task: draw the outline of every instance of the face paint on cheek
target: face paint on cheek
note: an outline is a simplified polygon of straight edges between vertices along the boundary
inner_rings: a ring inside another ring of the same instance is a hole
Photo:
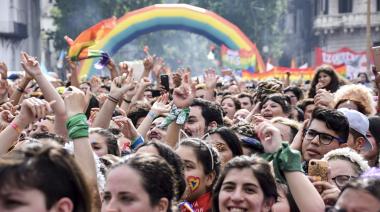
[[[200,178],[195,176],[190,176],[188,177],[187,178],[187,182],[190,189],[191,194],[192,193],[194,192],[199,188],[200,184]]]

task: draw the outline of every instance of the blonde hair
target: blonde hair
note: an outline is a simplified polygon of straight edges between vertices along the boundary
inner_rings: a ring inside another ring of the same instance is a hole
[[[358,174],[360,174],[370,169],[369,164],[368,166],[368,161],[363,158],[362,156],[352,149],[348,147],[344,147],[346,148],[339,148],[331,151],[324,155],[325,156],[321,159],[327,161],[339,159],[348,161],[352,163],[356,172],[358,172]]]
[[[375,104],[370,89],[369,89],[363,85],[359,84],[351,84],[349,85],[345,85],[340,87],[335,94],[334,97],[335,108],[341,103],[346,100],[353,101],[358,107],[362,107],[362,111],[358,111],[366,115],[371,115],[375,113],[375,109],[374,106]]]

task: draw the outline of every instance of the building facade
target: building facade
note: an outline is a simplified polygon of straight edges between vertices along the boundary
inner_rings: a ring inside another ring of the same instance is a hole
[[[25,51],[36,57],[40,58],[41,54],[40,35],[40,0],[1,0],[0,27],[0,60],[6,63],[8,66],[9,71],[21,71],[20,58],[20,52]]]
[[[367,0],[314,0],[314,9],[313,28],[314,34],[318,39],[317,46],[321,47],[324,51],[336,51],[344,47],[350,48],[354,51],[365,51],[367,47],[367,37],[366,33],[367,19]],[[380,41],[380,0],[371,0],[371,34],[373,43]]]

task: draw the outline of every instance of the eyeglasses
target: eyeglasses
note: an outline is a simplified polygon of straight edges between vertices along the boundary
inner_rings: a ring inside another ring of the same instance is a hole
[[[325,212],[346,212],[347,210],[342,208],[332,207],[327,207],[325,210]]]
[[[332,179],[338,187],[338,188],[342,188],[343,187],[351,180],[357,178],[357,177],[346,175],[339,175],[333,178]]]
[[[307,129],[309,130],[305,130],[304,135],[305,133],[305,139],[309,140],[313,140],[318,134],[319,140],[319,142],[324,145],[329,145],[334,139],[338,141],[340,143],[345,143],[345,140],[341,139],[342,138],[337,137],[324,133],[322,133],[312,129]]]

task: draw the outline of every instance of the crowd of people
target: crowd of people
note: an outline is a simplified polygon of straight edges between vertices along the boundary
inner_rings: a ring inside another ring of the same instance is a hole
[[[79,78],[80,66],[67,58],[68,81],[49,80],[42,72],[37,59],[24,52],[20,54],[24,75],[9,75],[6,64],[0,62],[0,211],[179,211],[183,212],[232,211],[270,211],[277,212],[300,211],[349,211],[378,212],[380,208],[380,170],[379,165],[380,135],[380,102],[376,97],[380,92],[380,77],[374,67],[372,79],[367,73],[362,73],[352,82],[337,74],[332,66],[324,65],[316,68],[312,81],[291,81],[287,78],[245,82],[233,77],[225,80],[212,69],[205,70],[203,80],[191,79],[191,70],[187,68],[171,72],[162,59],[149,55],[144,60],[144,71],[139,79],[126,62],[115,63],[112,59],[108,65],[109,77],[92,76],[89,80]],[[169,77],[169,87],[162,81],[161,74]]]

